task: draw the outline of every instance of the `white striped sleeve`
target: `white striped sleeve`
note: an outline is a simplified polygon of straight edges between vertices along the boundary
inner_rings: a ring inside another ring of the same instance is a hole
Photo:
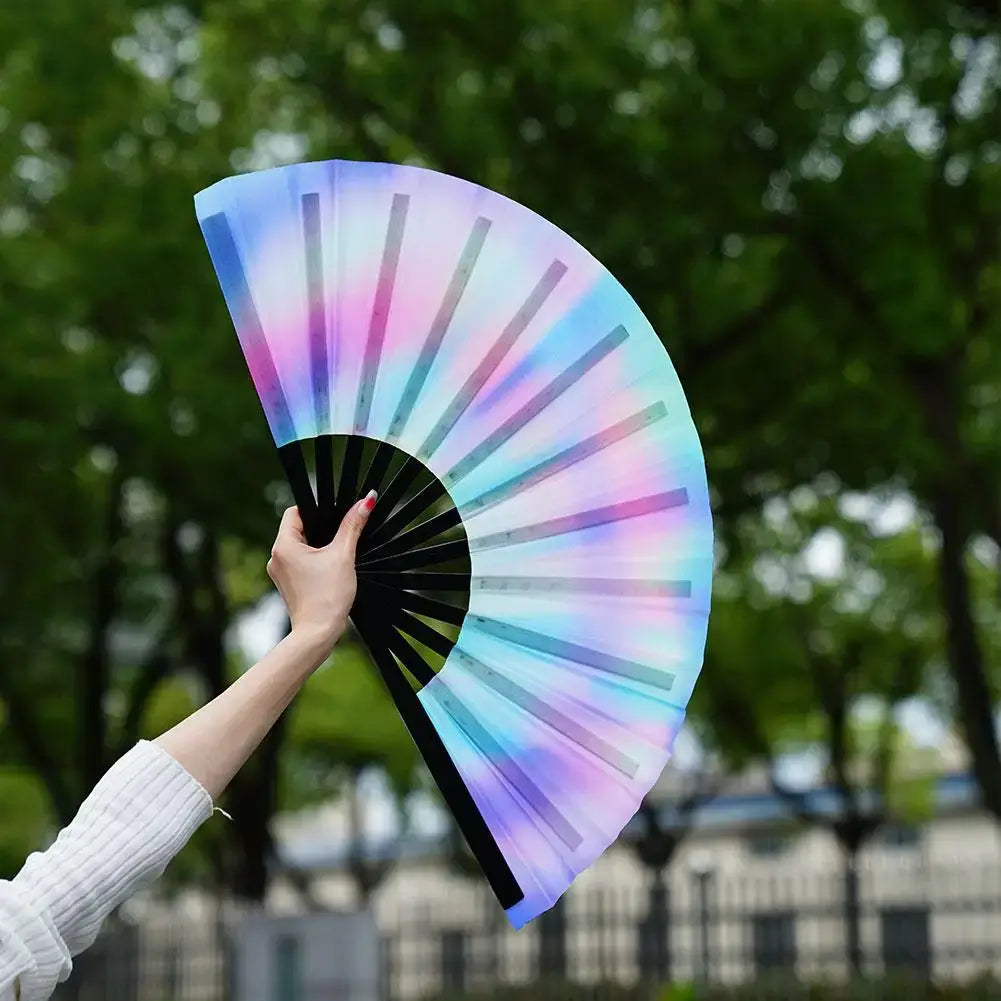
[[[210,795],[174,758],[157,745],[143,740],[121,758],[100,781],[49,850],[31,855],[13,881],[0,881],[0,1001],[14,1001],[20,988],[19,1001],[44,1001],[72,969],[71,958],[92,944],[105,918],[133,893],[156,878],[213,810]]]

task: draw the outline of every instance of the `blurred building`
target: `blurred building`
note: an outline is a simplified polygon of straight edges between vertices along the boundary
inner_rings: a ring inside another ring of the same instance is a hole
[[[772,793],[766,775],[752,771],[731,781],[716,797],[687,814],[677,808],[688,787],[685,777],[669,771],[658,786],[656,798],[663,828],[676,832],[680,842],[670,867],[657,875],[639,861],[632,842],[640,827],[637,821],[592,868],[580,876],[561,906],[518,933],[511,930],[481,878],[457,855],[455,841],[444,835],[349,842],[342,808],[337,804],[280,823],[279,842],[285,872],[277,877],[267,907],[276,914],[303,913],[311,908],[354,909],[359,901],[360,874],[376,884],[369,901],[382,935],[389,997],[403,1001],[439,989],[461,990],[496,981],[527,982],[546,974],[586,982],[662,979],[740,981],[779,971],[805,980],[842,976],[848,969],[848,918],[843,856],[829,831],[799,823],[786,800]],[[1001,828],[979,809],[975,783],[964,770],[950,771],[929,783],[928,815],[919,824],[896,820],[879,830],[858,855],[858,925],[864,967],[872,973],[903,967],[921,976],[968,977],[990,968],[1001,973],[1001,948],[990,931],[1001,915]],[[189,931],[201,925],[197,946],[220,934],[219,914],[209,899],[192,892],[167,912],[156,906],[143,908],[142,926],[177,929],[180,912]],[[839,800],[831,789],[815,788],[805,794],[804,807],[813,814],[835,816]]]

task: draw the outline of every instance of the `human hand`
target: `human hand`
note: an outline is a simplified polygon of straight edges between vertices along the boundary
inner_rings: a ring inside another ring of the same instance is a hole
[[[278,590],[289,613],[293,634],[303,637],[325,657],[343,633],[356,595],[355,557],[357,543],[376,501],[375,491],[371,491],[365,498],[354,505],[345,516],[333,541],[323,548],[314,549],[306,542],[300,514],[295,506],[285,510],[266,570]]]

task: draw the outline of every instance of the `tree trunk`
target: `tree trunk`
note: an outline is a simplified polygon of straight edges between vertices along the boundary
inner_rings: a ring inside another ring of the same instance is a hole
[[[939,491],[934,510],[936,524],[941,534],[939,569],[943,606],[945,612],[947,654],[956,689],[959,717],[985,808],[997,819],[1001,821],[1001,759],[993,712],[994,702],[971,608],[972,598],[965,562],[968,532],[964,529],[959,497],[954,487],[945,484]]]
[[[566,979],[568,969],[567,958],[567,926],[565,897],[561,897],[551,908],[538,917],[538,964],[537,975],[540,980],[562,981]]]
[[[358,907],[364,909],[369,907],[374,892],[388,873],[390,865],[386,859],[369,858],[365,838],[364,812],[360,793],[359,784],[363,773],[361,768],[352,765],[349,769],[347,796],[350,847],[349,852],[349,870],[355,885],[356,896]]]
[[[263,902],[269,885],[269,864],[274,854],[274,843],[270,829],[270,821],[274,813],[277,801],[279,752],[283,742],[287,718],[287,710],[269,733],[259,750],[234,780],[230,792],[230,803],[234,821],[232,828],[235,857],[230,872],[231,888],[236,897],[256,902]]]
[[[238,898],[256,902],[264,901],[270,878],[269,864],[274,860],[274,844],[269,825],[277,806],[279,754],[284,741],[288,715],[287,709],[265,738],[257,751],[235,777],[228,792],[227,803],[234,820],[224,852],[224,871],[230,890]],[[206,686],[208,697],[213,698],[222,692],[227,685],[225,633],[230,619],[222,577],[218,541],[214,533],[208,530],[197,555],[197,576],[191,574],[178,543],[178,523],[168,527],[166,561],[178,591],[179,617],[188,627],[186,651]]]
[[[964,560],[972,526],[965,505],[979,511],[981,526],[992,535],[1001,531],[995,497],[983,482],[966,451],[961,434],[959,398],[956,386],[958,359],[945,363],[913,358],[905,366],[926,419],[930,436],[942,450],[938,484],[931,496],[934,519],[941,536],[939,572],[942,603],[946,621],[947,657],[956,687],[959,718],[985,808],[997,819],[1001,821],[1001,758],[993,715],[993,699],[971,609],[972,598]]]
[[[863,954],[861,938],[861,903],[858,870],[858,857],[859,845],[855,843],[842,843],[844,858],[844,882],[843,915],[846,938],[846,955],[851,976],[860,978],[863,973]]]
[[[101,543],[102,551],[92,587],[93,605],[88,648],[79,665],[79,739],[82,795],[86,796],[108,768],[107,730],[104,712],[104,701],[109,685],[109,634],[119,606],[119,586],[122,574],[122,567],[119,548],[124,531],[123,508],[124,474],[120,458],[110,480]]]
[[[669,982],[671,969],[670,928],[670,888],[663,868],[652,872],[648,896],[648,906],[639,928],[639,953],[638,960],[641,979],[656,984]]]

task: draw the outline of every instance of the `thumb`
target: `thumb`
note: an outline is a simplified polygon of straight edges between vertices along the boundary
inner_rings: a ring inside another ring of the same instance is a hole
[[[333,542],[346,547],[353,557],[360,536],[376,503],[377,497],[376,490],[371,490],[365,498],[355,504],[344,517]]]

